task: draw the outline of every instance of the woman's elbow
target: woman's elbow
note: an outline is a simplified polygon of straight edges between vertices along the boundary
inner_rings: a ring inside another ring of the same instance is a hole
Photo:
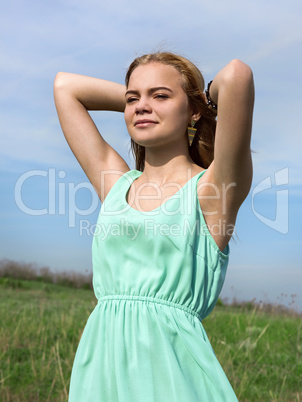
[[[234,79],[234,78],[238,79],[238,78],[247,80],[248,81],[253,81],[253,74],[252,70],[249,65],[238,59],[233,59],[229,64],[229,77]]]
[[[54,82],[54,90],[56,91],[60,89],[64,88],[65,84],[66,85],[68,73],[62,72],[58,72],[55,77]]]

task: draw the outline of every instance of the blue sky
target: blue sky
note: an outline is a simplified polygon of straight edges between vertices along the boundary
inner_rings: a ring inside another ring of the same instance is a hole
[[[91,250],[92,234],[85,232],[81,233],[80,220],[87,219],[92,226],[96,221],[100,206],[86,177],[69,148],[61,131],[53,100],[53,82],[57,71],[68,71],[123,83],[126,69],[135,56],[161,48],[182,54],[196,63],[203,73],[207,82],[233,58],[238,58],[250,65],[254,74],[256,95],[252,141],[254,174],[252,188],[238,215],[236,228],[239,239],[230,242],[231,252],[229,268],[222,296],[230,298],[263,300],[288,304],[293,300],[302,308],[300,292],[302,281],[302,267],[299,250],[302,246],[301,235],[302,165],[301,94],[302,30],[301,23],[302,5],[300,1],[223,1],[209,2],[193,0],[182,1],[156,0],[149,2],[127,1],[77,1],[29,2],[12,0],[3,4],[0,16],[1,41],[0,46],[0,127],[1,241],[0,258],[31,262],[57,270],[91,271]],[[121,113],[91,112],[104,139],[134,168],[134,161],[130,153],[130,139]],[[75,199],[77,208],[91,212],[83,217],[76,213],[74,227],[70,227],[72,217],[67,204]],[[24,212],[25,206],[33,210],[46,209],[46,213],[35,215]],[[18,194],[18,183],[21,190],[21,200]]]

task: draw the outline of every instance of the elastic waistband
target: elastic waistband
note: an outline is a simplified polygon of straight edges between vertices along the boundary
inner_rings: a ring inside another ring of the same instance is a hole
[[[173,302],[163,299],[149,296],[131,295],[114,294],[112,295],[100,296],[98,299],[98,304],[99,304],[104,301],[113,300],[126,300],[157,303],[170,306],[171,307],[177,308],[190,314],[196,317],[201,321],[202,321],[202,319],[199,313],[193,309],[187,306],[185,306],[181,304]]]

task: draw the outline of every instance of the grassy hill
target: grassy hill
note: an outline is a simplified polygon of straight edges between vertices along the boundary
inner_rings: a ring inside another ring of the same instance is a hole
[[[90,313],[97,303],[91,289],[73,288],[34,280],[30,281],[5,277],[0,279],[0,401],[67,401],[70,375],[76,349],[83,329]],[[252,304],[234,307],[218,305],[204,322],[204,326],[217,356],[229,379],[240,401],[302,401],[301,379],[302,375],[302,321],[300,316],[292,312],[264,312]]]

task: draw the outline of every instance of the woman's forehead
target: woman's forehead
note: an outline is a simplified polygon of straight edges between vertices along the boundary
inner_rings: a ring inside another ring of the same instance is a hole
[[[135,86],[160,86],[169,85],[179,87],[177,86],[182,86],[182,76],[176,68],[172,66],[157,62],[152,62],[145,65],[141,65],[134,69],[130,77],[129,82],[128,88]]]

